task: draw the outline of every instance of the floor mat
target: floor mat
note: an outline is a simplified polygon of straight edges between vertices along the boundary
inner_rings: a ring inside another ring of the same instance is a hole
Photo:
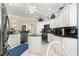
[[[20,44],[20,45],[15,47],[11,49],[10,48],[10,52],[9,50],[11,56],[19,56],[28,49],[28,44]]]

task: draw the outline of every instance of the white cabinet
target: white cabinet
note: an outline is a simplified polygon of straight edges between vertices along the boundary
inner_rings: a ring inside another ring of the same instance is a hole
[[[50,27],[53,28],[61,27],[72,26],[77,26],[77,4],[72,4],[66,7],[60,12],[59,16],[58,16],[55,18],[51,20],[50,21]],[[56,41],[61,41],[59,42],[63,43],[64,46],[66,50],[68,56],[72,56],[72,55],[76,56],[77,54],[77,39],[69,38],[61,37],[55,36],[52,34],[48,34],[48,40],[49,42]]]
[[[59,16],[57,16],[54,20],[53,18],[50,22],[50,27],[53,28],[61,27],[70,26],[76,26],[77,24],[77,4],[72,4],[68,6],[63,9],[59,14]]]
[[[71,5],[70,8],[70,25],[73,26],[77,26],[77,4],[73,4],[75,5]]]
[[[62,27],[67,26],[67,25],[69,22],[69,16],[70,18],[69,14],[70,12],[69,11],[69,7],[67,7],[63,9],[56,18],[51,20],[52,23],[50,24],[55,27],[52,28]]]
[[[70,22],[69,20],[71,19],[69,19],[70,15],[70,9],[71,8],[68,7],[64,8],[64,9],[62,17],[63,19],[62,18],[62,23],[63,27],[66,26],[68,26]]]
[[[58,41],[62,43],[64,46],[67,56],[77,56],[77,39],[69,38],[63,37],[55,36],[52,34],[48,34],[48,42]],[[63,49],[63,51],[64,51],[64,50]]]
[[[63,14],[63,24],[61,25],[66,26],[76,26],[77,24],[77,4],[72,4],[70,5],[64,9]]]
[[[41,44],[42,46],[41,40],[41,36],[30,36],[28,37],[29,49],[30,53],[40,54],[41,52]]]
[[[64,8],[61,12],[59,16],[54,19],[51,20],[51,25],[50,23],[52,29],[53,28],[61,27],[70,26],[77,26],[77,4],[73,4],[69,5],[69,6]],[[68,56],[72,56],[72,55],[76,56],[77,54],[77,39],[69,38],[61,37],[55,36],[52,34],[48,34],[48,41],[50,42],[55,40],[58,41],[63,42],[63,44],[66,50]]]
[[[52,34],[48,34],[48,42],[59,41],[62,43],[63,43],[63,38],[58,36],[56,36]]]
[[[77,39],[69,38],[63,38],[63,44],[65,48],[66,52],[68,56],[77,56]]]
[[[10,46],[10,48],[13,48],[19,45],[20,43],[20,33],[16,34],[13,34],[9,36],[8,43]]]

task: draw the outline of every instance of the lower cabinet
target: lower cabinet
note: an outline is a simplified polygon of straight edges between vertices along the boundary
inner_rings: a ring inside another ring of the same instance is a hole
[[[56,36],[52,34],[48,34],[48,42],[50,43],[54,41],[58,41],[62,43],[64,47],[63,52],[65,50],[67,56],[77,56],[77,39],[73,38],[69,38]]]
[[[77,39],[67,38],[63,38],[63,44],[65,48],[66,52],[67,55],[70,56],[77,56]]]
[[[48,44],[48,34],[46,33],[42,33],[42,40],[43,42],[47,42]]]
[[[27,37],[30,39],[28,41],[29,45],[29,49],[30,53],[39,54],[41,53],[41,47],[42,45],[41,40],[41,36],[31,36],[33,35]]]

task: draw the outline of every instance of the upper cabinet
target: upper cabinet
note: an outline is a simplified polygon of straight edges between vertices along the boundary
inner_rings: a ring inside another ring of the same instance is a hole
[[[77,4],[72,4],[70,7],[70,25],[75,26],[77,26]]]
[[[62,16],[61,14],[62,19],[60,19],[62,23],[61,26],[65,27],[66,26],[77,26],[77,4],[72,4],[64,8],[63,12],[62,10]]]
[[[63,19],[63,25],[66,26],[77,26],[77,4],[72,4],[70,5],[64,9],[63,16],[62,15]]]
[[[69,26],[70,22],[70,8],[69,7],[65,7],[62,13],[62,19],[61,23],[62,21],[62,26],[65,27],[65,26]]]
[[[51,23],[50,27],[53,28],[62,27],[73,26],[77,26],[77,4],[72,4],[66,7],[62,10],[61,11],[59,14],[60,15],[55,18],[51,20],[50,25]]]

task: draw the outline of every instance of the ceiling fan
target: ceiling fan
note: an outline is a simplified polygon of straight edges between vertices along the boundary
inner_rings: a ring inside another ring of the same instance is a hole
[[[32,13],[37,12],[41,12],[37,10],[36,7],[37,6],[27,6],[27,9],[26,7],[25,12],[28,12],[32,14]]]

